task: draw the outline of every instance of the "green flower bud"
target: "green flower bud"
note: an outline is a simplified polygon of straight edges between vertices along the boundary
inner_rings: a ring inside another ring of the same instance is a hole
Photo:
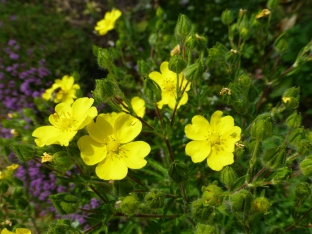
[[[223,24],[228,25],[232,23],[233,21],[233,15],[231,11],[227,9],[223,11],[221,16],[221,20]]]
[[[250,30],[246,27],[243,27],[239,29],[239,34],[244,40],[248,39],[248,38],[250,34]]]
[[[278,168],[278,169],[274,171],[274,176],[272,180],[273,182],[273,184],[277,184],[284,181],[285,180],[287,180],[290,176],[292,172],[289,168],[285,166],[285,167]]]
[[[156,82],[149,78],[146,78],[144,81],[143,92],[145,96],[151,103],[155,103],[161,100],[162,96],[161,92],[161,88],[160,87]]]
[[[301,183],[297,185],[295,191],[295,195],[298,200],[303,201],[307,199],[310,195],[311,194],[311,190],[309,184],[305,182],[301,182]]]
[[[253,121],[251,129],[251,136],[256,139],[260,141],[265,139],[271,136],[273,131],[272,119],[270,114],[269,113],[265,113],[265,114],[260,115]]]
[[[291,109],[295,109],[297,108],[299,104],[300,94],[300,88],[293,87],[286,90],[283,95],[282,100],[287,108]]]
[[[65,173],[65,172],[69,170],[73,164],[71,159],[68,156],[67,152],[62,151],[54,154],[52,159],[52,163],[55,169],[56,169]]]
[[[119,197],[123,197],[127,196],[131,192],[134,190],[134,186],[133,181],[128,178],[126,178],[122,180],[115,180],[113,184],[113,191],[115,195],[115,196]]]
[[[49,197],[54,206],[59,213],[63,215],[74,213],[78,210],[79,204],[79,199],[76,197],[70,194],[64,193],[60,193],[53,195],[49,195]]]
[[[182,39],[184,38],[191,32],[192,26],[191,22],[187,16],[183,14],[180,14],[178,18],[177,25],[176,23],[175,30],[175,34],[178,39]]]
[[[99,79],[95,80],[95,88],[93,92],[92,90],[92,94],[96,102],[97,102],[101,103],[106,102],[110,99],[115,97],[121,94],[121,90],[119,88],[118,84],[114,80],[110,78],[105,78],[107,79]]]
[[[184,45],[188,48],[193,49],[197,47],[198,40],[195,35],[194,33],[190,33],[192,34],[188,35],[185,41],[185,44]]]
[[[206,187],[202,187],[202,191],[203,193],[202,197],[204,201],[204,205],[218,206],[221,205],[221,204],[223,200],[223,191],[220,187],[219,188],[215,182],[212,184],[211,184]]]
[[[301,140],[305,138],[305,135],[304,128],[297,128],[293,130],[289,135],[288,140],[290,143],[291,144],[295,146],[298,146]]]
[[[191,211],[192,217],[200,222],[207,223],[212,223],[213,220],[219,215],[215,209],[214,208],[214,207],[208,205],[204,205],[204,201],[203,199],[199,199],[191,203]]]
[[[216,232],[216,228],[213,226],[202,224],[198,223],[197,226],[196,230],[194,234],[215,234]]]
[[[290,128],[298,128],[300,127],[302,122],[302,118],[301,113],[298,113],[297,111],[293,111],[295,112],[287,118],[286,121],[286,125]]]
[[[98,53],[97,56],[97,61],[99,66],[106,69],[111,67],[113,63],[112,64],[113,58],[110,53],[108,49],[100,48],[98,48],[97,53]]]
[[[150,68],[147,62],[143,60],[138,60],[137,63],[138,67],[138,71],[140,75],[145,76],[147,76],[149,74],[150,70]]]
[[[284,165],[286,160],[286,153],[285,146],[279,146],[265,151],[262,160],[264,165],[269,168],[271,169],[275,169]]]
[[[220,178],[221,182],[228,186],[229,187],[230,187],[237,181],[238,177],[236,173],[232,167],[228,166],[227,166],[223,168],[221,172]]]
[[[267,7],[271,10],[273,10],[277,8],[279,4],[279,1],[281,0],[268,0],[267,5]]]
[[[122,212],[126,214],[127,216],[131,216],[137,212],[139,207],[140,203],[138,200],[137,196],[133,194],[130,195],[124,198],[120,204],[120,208]]]
[[[187,180],[187,165],[178,161],[175,161],[170,165],[168,173],[170,177],[174,182],[179,183],[183,182],[183,181]]]
[[[164,195],[160,190],[156,189],[152,189],[145,197],[145,200],[147,204],[148,204],[150,208],[160,208],[164,206]]]
[[[71,226],[71,224],[70,220],[66,219],[60,219],[50,224],[49,229],[47,232],[47,234],[58,234],[62,233],[71,234],[81,234],[81,232],[76,229],[75,228]]]
[[[255,199],[254,199],[252,203],[252,211],[257,212],[264,214],[268,212],[268,210],[270,207],[270,203],[268,199],[264,197],[259,197]]]
[[[306,157],[300,164],[300,168],[303,174],[303,175],[308,176],[312,176],[312,155],[310,155]]]
[[[270,228],[267,232],[266,234],[284,234],[285,232],[283,229],[277,226],[272,226],[274,227],[270,227]]]
[[[300,140],[297,148],[297,152],[301,155],[304,156],[310,154],[312,147],[312,145],[310,141],[306,139],[302,139],[301,142]]]
[[[12,145],[11,143],[11,148],[17,156],[20,161],[26,162],[36,157],[38,154],[36,147],[32,145],[23,144],[17,143],[13,143]]]
[[[159,18],[163,17],[164,13],[163,9],[161,7],[157,7],[156,12],[156,16]]]
[[[243,189],[239,191],[230,196],[231,201],[232,205],[232,210],[235,212],[243,212],[248,213],[251,207],[252,200],[253,200],[252,196],[249,191]]]
[[[173,72],[178,74],[182,72],[185,68],[186,67],[186,63],[183,59],[181,55],[177,54],[176,54],[170,58],[168,68]]]
[[[208,38],[204,36],[196,34],[195,35],[196,39],[197,37],[197,49],[200,50],[198,51],[203,50],[207,48]]]
[[[282,53],[286,51],[287,51],[288,47],[288,43],[285,37],[286,37],[285,35],[287,34],[283,33],[274,41],[274,47],[277,52]]]
[[[201,60],[197,60],[195,63],[188,66],[186,68],[184,71],[184,75],[187,80],[193,82],[198,80],[201,79],[204,72],[204,64]]]

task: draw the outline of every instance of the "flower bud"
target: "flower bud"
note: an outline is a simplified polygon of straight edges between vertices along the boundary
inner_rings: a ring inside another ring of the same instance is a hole
[[[243,212],[248,213],[251,207],[251,203],[253,199],[252,196],[249,191],[243,189],[239,191],[230,196],[231,201],[232,205],[232,210],[235,212]]]
[[[229,187],[231,187],[235,182],[236,180],[237,182],[238,177],[236,173],[232,167],[228,166],[227,166],[223,168],[221,172],[220,178],[221,182],[228,186]]]
[[[11,148],[17,156],[20,161],[26,162],[36,157],[37,155],[38,154],[35,146],[31,145],[17,143],[13,143],[12,145],[11,143]]]
[[[191,203],[191,213],[193,218],[199,222],[204,223],[211,223],[220,216],[220,214],[214,207],[207,205],[204,204],[204,200],[203,199],[199,199]]]
[[[297,128],[293,130],[289,135],[288,140],[290,143],[291,144],[295,146],[298,146],[301,140],[305,138],[305,135],[304,128]]]
[[[261,141],[271,136],[273,131],[272,119],[270,114],[269,113],[265,113],[265,114],[260,115],[253,121],[251,129],[251,136],[257,140]]]
[[[268,234],[284,234],[285,232],[283,229],[277,226],[272,226],[274,227],[270,227],[270,229],[265,233]]]
[[[99,66],[106,69],[111,67],[113,59],[113,58],[110,53],[108,49],[100,48],[98,48],[97,53],[97,61]]]
[[[183,14],[180,14],[178,18],[177,25],[176,23],[175,30],[175,34],[177,38],[182,39],[184,38],[191,32],[192,26],[191,22],[187,16]]]
[[[149,78],[146,78],[144,81],[143,92],[145,96],[151,103],[155,103],[161,100],[162,96],[161,93],[161,89],[159,85],[156,82]]]
[[[204,64],[201,60],[197,60],[195,63],[188,66],[186,68],[184,71],[184,75],[187,80],[191,82],[193,82],[198,80],[203,77],[202,76],[204,72]]]
[[[120,208],[122,212],[129,216],[131,216],[136,213],[140,204],[136,195],[132,194],[124,198],[120,204]]]
[[[141,76],[145,76],[149,74],[150,71],[149,66],[147,62],[143,60],[138,60],[137,63],[138,67],[138,71]]]
[[[101,103],[106,102],[111,98],[113,98],[119,95],[121,92],[118,85],[114,80],[110,78],[105,78],[107,79],[99,79],[95,80],[95,88],[93,92],[92,90],[92,94],[96,102],[97,102]]]
[[[170,58],[168,68],[173,72],[178,74],[182,72],[185,68],[186,67],[186,63],[183,59],[181,55],[177,54],[175,55]]]
[[[286,121],[286,125],[290,128],[298,128],[300,127],[302,122],[302,118],[301,113],[298,113],[297,111],[293,111],[295,112],[287,118]]]
[[[253,200],[252,205],[252,211],[257,212],[264,214],[268,212],[268,210],[270,207],[270,203],[268,199],[264,197],[260,196],[262,197],[259,197]]]
[[[299,104],[300,94],[300,88],[293,87],[288,89],[284,92],[282,99],[286,107],[290,109],[295,109],[297,108]]]
[[[310,154],[312,147],[312,145],[310,141],[306,139],[302,139],[301,142],[300,140],[297,148],[297,152],[301,155],[304,156]]]
[[[310,195],[311,194],[311,190],[308,183],[304,182],[301,182],[301,183],[297,185],[295,191],[295,195],[297,199],[303,201],[307,199]]]
[[[197,49],[199,50],[203,50],[207,48],[208,38],[202,35],[195,34],[195,36],[197,39]]]
[[[239,29],[239,34],[244,40],[248,39],[249,35],[250,35],[250,31],[248,27],[242,27],[240,28]]]
[[[64,193],[60,193],[53,195],[49,195],[49,197],[54,206],[58,212],[62,215],[64,215],[74,213],[76,212],[79,206],[79,199],[76,197],[70,194]]]
[[[221,16],[221,20],[223,24],[228,25],[232,23],[233,21],[233,15],[231,11],[227,9],[223,11]]]
[[[198,222],[196,230],[194,234],[215,234],[216,232],[216,228],[213,226],[203,224],[199,223]]]
[[[279,146],[265,151],[262,160],[264,165],[269,168],[271,169],[275,169],[284,165],[286,160],[286,153],[285,146]]]
[[[185,46],[190,49],[193,49],[197,47],[198,40],[195,35],[196,34],[192,33],[188,35],[185,41]]]
[[[63,151],[59,152],[58,152],[53,155],[52,163],[55,169],[56,169],[65,173],[65,172],[69,170],[73,164],[71,160],[68,156],[67,152]]]
[[[289,169],[286,165],[285,167],[277,168],[279,169],[275,170],[273,176],[274,174],[273,180],[272,178],[273,184],[277,184],[283,181],[288,179],[290,176],[292,172],[291,169]]]
[[[300,168],[303,174],[303,175],[308,176],[312,176],[312,155],[310,155],[306,157],[300,164]]]
[[[156,189],[152,189],[145,197],[145,200],[147,204],[148,204],[150,208],[160,208],[164,206],[164,195],[160,190]]]
[[[278,7],[279,3],[280,0],[268,0],[267,5],[268,8],[272,10],[276,9]]]
[[[203,193],[202,197],[204,201],[204,205],[218,206],[221,205],[221,204],[223,200],[223,191],[220,187],[219,188],[215,182],[214,183],[209,185],[206,187],[202,187],[202,191]]]
[[[287,34],[283,33],[274,41],[274,47],[277,52],[282,53],[286,51],[287,51],[288,47],[288,43],[285,37],[286,37],[285,35]]]
[[[113,184],[113,192],[115,196],[119,197],[123,197],[127,196],[131,192],[134,190],[134,185],[132,181],[130,179],[126,178],[122,180],[115,180]]]
[[[183,181],[187,180],[187,165],[184,163],[177,161],[175,161],[170,165],[168,173],[170,177],[174,182],[179,183],[183,182]]]

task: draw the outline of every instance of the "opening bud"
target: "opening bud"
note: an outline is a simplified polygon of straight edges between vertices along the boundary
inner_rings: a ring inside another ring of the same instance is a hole
[[[221,205],[221,204],[223,200],[223,192],[221,188],[217,186],[217,182],[215,183],[214,181],[214,183],[209,185],[206,187],[202,187],[202,191],[203,193],[202,197],[204,201],[204,205],[218,206]]]
[[[270,207],[270,203],[268,199],[264,197],[259,197],[255,199],[254,200],[252,203],[252,211],[257,212],[264,214],[268,212],[268,210]]]
[[[186,67],[186,63],[183,59],[181,55],[177,54],[173,56],[172,56],[169,61],[169,65],[168,66],[169,70],[173,71],[173,72],[178,74],[182,72],[185,68]]]
[[[187,180],[187,165],[178,161],[175,161],[170,165],[168,173],[170,177],[174,182],[179,183],[183,182],[183,181]]]
[[[286,90],[283,95],[282,100],[287,108],[291,109],[295,109],[297,108],[299,104],[300,94],[300,88],[293,87]]]
[[[283,146],[281,146],[266,150],[264,153],[262,160],[264,165],[269,168],[271,169],[275,169],[284,165],[286,160],[286,152],[284,144]]]
[[[140,203],[136,195],[135,194],[131,194],[123,199],[123,200],[120,204],[120,208],[122,212],[129,216],[130,216],[136,213],[140,204]]]
[[[260,141],[265,139],[271,136],[273,131],[272,119],[270,114],[269,113],[265,113],[265,114],[260,115],[253,121],[251,129],[251,136],[256,139]]]
[[[182,39],[183,39],[191,32],[192,26],[191,22],[187,16],[183,14],[180,14],[178,18],[177,25],[176,23],[175,30],[175,34],[177,38]]]
[[[50,195],[49,196],[49,197],[54,206],[59,213],[63,215],[74,213],[76,212],[79,206],[79,199],[76,197],[70,194],[64,193],[58,193],[60,194]]]

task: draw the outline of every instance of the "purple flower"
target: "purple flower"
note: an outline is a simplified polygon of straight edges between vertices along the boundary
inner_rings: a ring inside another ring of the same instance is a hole
[[[9,46],[14,46],[16,43],[17,42],[13,39],[10,39],[8,43]]]
[[[18,18],[14,15],[11,15],[10,18],[10,20],[14,21],[15,20]]]
[[[0,79],[3,79],[4,77],[4,73],[0,72]]]
[[[14,60],[17,60],[19,57],[19,55],[12,52],[9,57]]]

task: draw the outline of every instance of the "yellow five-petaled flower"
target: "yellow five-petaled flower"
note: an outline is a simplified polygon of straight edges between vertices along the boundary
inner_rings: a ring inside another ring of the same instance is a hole
[[[168,104],[169,108],[173,110],[174,110],[175,106],[176,105],[178,96],[177,91],[178,89],[182,94],[182,91],[184,91],[181,98],[180,99],[177,108],[178,108],[182,105],[187,103],[188,99],[188,94],[186,93],[190,88],[190,84],[187,84],[187,80],[183,79],[182,73],[178,74],[178,75],[174,72],[170,71],[168,67],[169,62],[163,62],[160,67],[160,69],[161,73],[154,71],[149,74],[149,77],[153,80],[160,86],[161,90],[162,98],[157,104],[160,109],[165,105]],[[179,85],[179,87],[176,86]]]
[[[83,128],[90,123],[97,114],[97,109],[92,106],[94,99],[90,98],[78,98],[72,105],[65,103],[61,103],[55,106],[55,113],[49,116],[49,121],[53,126],[43,126],[38,128],[33,132],[32,136],[36,138],[35,141],[37,145],[41,147],[45,145],[58,144],[68,147],[69,143],[79,130]]]
[[[207,158],[207,162],[209,167],[214,170],[219,171],[225,166],[234,163],[234,157],[233,153],[235,148],[235,143],[240,140],[241,128],[237,126],[234,126],[234,119],[230,116],[222,117],[223,113],[220,111],[215,111],[211,117],[210,122],[204,117],[200,115],[197,115],[192,118],[192,124],[185,125],[185,133],[187,137],[193,140],[186,145],[186,154],[191,156],[193,162],[196,163],[201,162]]]
[[[1,231],[1,234],[31,234],[31,231],[29,229],[23,228],[18,228],[14,231],[16,232],[12,232],[8,230],[5,228]]]
[[[56,79],[54,84],[42,94],[42,98],[48,101],[49,100],[54,101],[52,102],[57,103],[64,102],[70,104],[74,102],[74,100],[76,97],[76,90],[80,89],[80,87],[78,84],[74,84],[74,77],[66,75],[61,79]]]
[[[116,20],[122,15],[122,13],[121,11],[117,9],[114,9],[110,12],[106,12],[104,19],[101,20],[97,22],[97,26],[96,24],[95,29],[100,35],[104,35],[108,33],[107,32],[113,29],[114,29]]]
[[[140,169],[145,166],[147,162],[144,158],[150,153],[151,148],[149,144],[143,141],[133,141],[141,131],[142,127],[142,123],[136,118],[128,114],[122,113],[113,113],[109,114],[101,114],[97,117],[96,122],[92,122],[86,127],[89,134],[82,137],[78,140],[78,146],[81,152],[81,156],[84,162],[88,165],[93,165],[97,164],[95,171],[98,177],[104,180],[120,180],[126,177],[129,168],[134,169]]]

